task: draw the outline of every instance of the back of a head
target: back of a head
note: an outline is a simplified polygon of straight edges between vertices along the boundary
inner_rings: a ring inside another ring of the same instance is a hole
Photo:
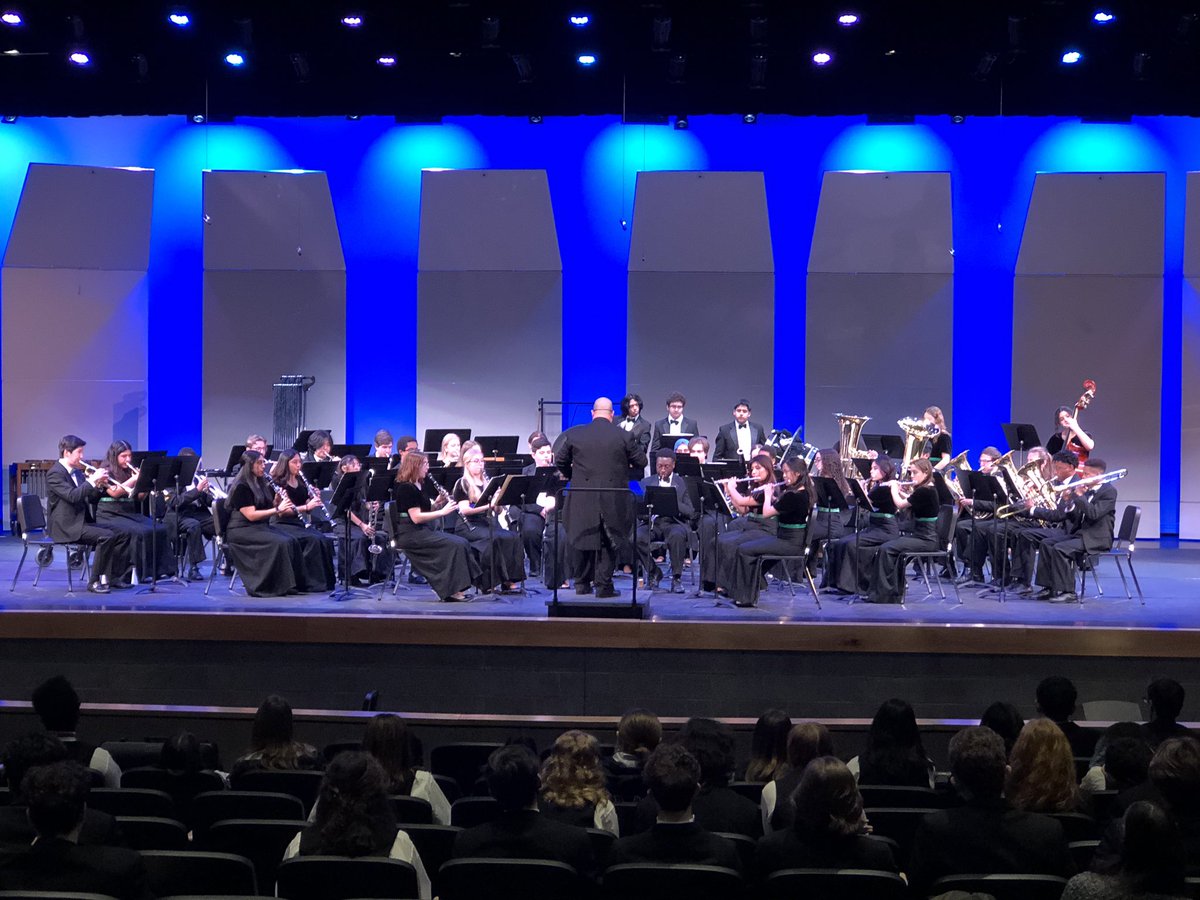
[[[292,709],[287,700],[280,696],[272,694],[265,699],[257,710],[252,729],[251,747],[254,751],[290,744],[293,740],[294,730]]]
[[[1014,807],[1028,811],[1047,812],[1063,812],[1076,810],[1079,798],[1074,761],[1069,742],[1059,726],[1049,719],[1039,718],[1026,723],[1010,754],[1009,763],[1011,768],[1006,789],[1006,797]]]
[[[68,835],[79,825],[83,818],[87,796],[90,786],[90,778],[85,768],[73,761],[62,761],[32,768],[25,776],[22,786],[30,823],[41,837],[50,838]]]
[[[1115,790],[1123,790],[1142,784],[1148,779],[1149,767],[1154,752],[1147,742],[1140,737],[1121,736],[1110,740],[1106,745],[1103,769]]]
[[[61,732],[75,732],[78,723],[80,707],[80,698],[71,684],[64,676],[58,675],[47,680],[33,690],[32,699],[33,708],[47,730]]]
[[[1003,795],[1007,759],[1003,739],[988,727],[973,726],[963,729],[954,735],[949,744],[949,759],[952,776],[959,791],[968,799],[983,801],[998,799]]]
[[[658,747],[662,739],[662,725],[657,716],[651,711],[639,708],[631,710],[623,715],[618,725],[617,736],[617,749],[625,753],[645,759]]]
[[[1170,738],[1160,744],[1150,763],[1149,776],[1151,781],[1175,815],[1195,815],[1200,813],[1200,741],[1190,737]]]
[[[200,741],[192,732],[184,731],[173,736],[164,743],[160,755],[160,763],[163,768],[173,772],[193,773],[199,771],[203,768],[203,764]]]
[[[663,743],[651,753],[644,770],[644,777],[650,792],[661,809],[670,813],[683,813],[691,804],[698,790],[701,777],[700,763],[683,745],[675,743]]]
[[[701,783],[707,786],[723,786],[728,783],[735,763],[735,745],[733,735],[728,726],[716,720],[696,717],[688,720],[679,735],[679,742],[695,757],[701,768]]]
[[[539,763],[536,755],[522,744],[510,744],[497,749],[488,758],[486,778],[491,796],[497,800],[503,810],[513,811],[530,807],[535,801],[540,783],[539,774]]]
[[[389,846],[396,827],[393,809],[387,793],[386,776],[381,766],[370,754],[360,751],[349,751],[338,754],[331,762],[324,773],[313,826],[320,833],[322,853],[361,857]]]
[[[1154,803],[1140,800],[1130,805],[1124,816],[1119,878],[1131,896],[1146,893],[1184,895],[1185,853],[1179,832],[1168,814]]]
[[[1011,751],[1025,723],[1023,716],[1013,704],[1001,701],[997,701],[988,707],[981,718],[979,725],[993,729],[1003,739],[1007,752]]]
[[[1176,721],[1182,710],[1185,697],[1185,691],[1181,684],[1173,679],[1165,678],[1157,678],[1148,685],[1146,692],[1146,698],[1150,705],[1153,721],[1172,722]]]
[[[769,709],[758,718],[751,738],[751,759],[746,776],[748,780],[769,780],[781,763],[786,760],[788,735],[792,727],[792,723],[786,712],[780,709]]]
[[[823,756],[812,760],[807,766],[792,799],[795,807],[795,826],[799,831],[813,835],[846,836],[861,832],[866,821],[861,797],[854,776],[843,762],[832,756]]]
[[[410,786],[414,770],[419,763],[415,751],[416,747],[414,738],[403,719],[393,714],[379,714],[369,721],[364,734],[363,749],[380,763],[390,782],[405,787]]]
[[[1040,682],[1036,690],[1036,700],[1039,710],[1048,718],[1057,722],[1065,722],[1075,713],[1077,698],[1077,691],[1071,679],[1061,676],[1050,676]]]
[[[905,700],[893,698],[883,703],[873,718],[868,735],[868,749],[897,748],[912,748],[920,745],[920,737],[914,710]]]
[[[802,722],[793,726],[789,732],[787,740],[787,762],[792,769],[802,769],[810,762],[818,757],[835,755],[832,737],[827,727],[818,722]]]
[[[574,729],[563,733],[556,740],[541,769],[541,796],[547,801],[564,807],[579,808],[588,803],[597,803],[608,798],[603,770],[601,766],[599,742],[594,736],[580,730]]]
[[[33,768],[63,761],[70,758],[69,751],[57,737],[43,732],[33,732],[8,742],[3,751],[3,760],[5,776],[15,802],[22,802],[21,784],[26,774]]]

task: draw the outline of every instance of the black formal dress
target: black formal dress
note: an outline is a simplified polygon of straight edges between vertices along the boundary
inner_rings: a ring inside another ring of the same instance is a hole
[[[952,457],[952,448],[951,435],[946,432],[941,432],[931,440],[929,461],[932,465],[937,466],[943,459],[948,460]]]
[[[775,521],[776,531],[774,535],[758,536],[739,544],[734,558],[733,577],[729,585],[729,596],[740,605],[751,605],[756,602],[761,586],[754,573],[757,558],[769,555],[800,555],[804,552],[811,499],[807,490],[801,488],[797,490],[787,490],[775,497],[773,504],[777,513]],[[765,563],[762,568],[763,575],[775,563]]]
[[[280,529],[273,526],[269,520],[250,521],[239,511],[246,506],[258,510],[269,510],[273,508],[272,495],[263,491],[257,493],[247,484],[237,483],[226,501],[231,511],[225,546],[226,553],[240,576],[248,594],[252,596],[280,596],[299,591],[297,574],[303,567],[301,545],[290,536],[293,529]]]
[[[297,589],[302,592],[332,591],[335,585],[334,554],[334,541],[314,527],[307,527],[303,519],[296,515],[285,515],[276,518],[274,526],[285,533],[300,546],[302,566],[297,572]],[[303,484],[298,482],[295,486],[284,484],[280,485],[286,495],[297,508],[309,502],[311,498]]]
[[[858,593],[866,591],[876,550],[879,546],[899,536],[899,530],[896,518],[897,509],[889,486],[880,484],[869,489],[868,498],[874,509],[870,514],[867,526],[856,534],[848,534],[828,545],[828,581],[835,587],[847,593]]]
[[[679,437],[685,435],[696,436],[700,434],[699,426],[696,420],[681,415],[679,422],[677,433],[672,435],[672,424],[673,420],[668,416],[653,422],[649,451],[653,452],[664,449],[671,450]]]
[[[130,568],[130,538],[128,533],[97,522],[92,514],[92,504],[100,498],[103,490],[88,483],[82,471],[69,469],[59,461],[46,474],[48,501],[47,529],[51,539],[57,542],[73,542],[95,547],[95,553],[92,565],[92,579],[99,580],[103,575],[110,582],[120,582],[126,578]]]
[[[410,520],[409,509],[416,508],[429,513],[433,508],[430,500],[418,486],[410,482],[397,482],[393,489],[392,509],[394,538],[397,546],[407,556],[414,571],[426,578],[439,598],[444,600],[453,594],[468,589],[480,576],[480,569],[467,540],[454,534],[436,529],[433,522],[419,524]]]
[[[913,532],[882,543],[875,556],[874,567],[867,601],[875,603],[902,603],[907,581],[902,563],[903,555],[909,552],[931,552],[937,549],[937,525],[939,502],[935,488],[931,485],[916,488],[908,499],[913,517]]]
[[[490,590],[499,584],[525,581],[525,568],[522,543],[519,535],[503,527],[497,520],[495,513],[487,512],[474,515],[457,515],[453,533],[467,540],[479,562],[481,582],[477,583],[481,590]],[[456,502],[470,501],[465,476],[455,484],[452,495]]]
[[[706,571],[715,571],[715,581],[717,586],[729,592],[734,582],[738,551],[741,545],[767,537],[774,537],[777,533],[777,526],[774,518],[765,517],[761,513],[761,493],[755,497],[756,505],[750,510],[727,522],[725,530],[717,539],[712,567],[702,564],[702,581],[708,581],[703,577]],[[702,543],[701,552],[707,549]]]
[[[695,513],[686,483],[680,475],[673,474],[666,485],[656,474],[641,481],[642,489],[665,487],[674,489],[680,514],[679,518],[669,516],[655,515],[652,524],[639,523],[637,530],[637,547],[643,570],[648,573],[660,572],[651,555],[651,542],[661,542],[666,544],[673,578],[680,578],[687,553],[691,534],[689,522]]]
[[[148,516],[142,514],[142,501],[124,496],[118,498],[110,497],[106,492],[100,497],[97,507],[97,523],[115,530],[125,532],[129,537],[131,558],[141,581],[148,581],[156,573],[158,577],[172,577],[175,573],[175,564],[171,534],[165,524],[153,522]],[[114,473],[114,479],[120,481],[128,478],[132,473],[126,473],[125,479],[121,478],[121,473]]]
[[[739,426],[733,421],[720,426],[714,445],[713,460],[733,460],[745,458],[739,450],[739,444],[737,430]],[[749,443],[748,452],[752,453],[755,446],[766,443],[766,432],[763,426],[753,421],[749,421],[742,426],[749,434]]]
[[[646,455],[632,436],[604,417],[596,417],[590,423],[572,427],[560,435],[555,452],[555,463],[571,481],[564,505],[563,522],[569,541],[580,559],[576,573],[577,587],[595,583],[600,592],[611,590],[613,569],[618,554],[630,547],[634,524],[634,502],[628,487],[630,470],[643,471],[646,464]]]

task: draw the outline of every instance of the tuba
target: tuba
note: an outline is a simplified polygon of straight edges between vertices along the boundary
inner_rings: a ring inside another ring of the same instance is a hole
[[[936,425],[914,417],[907,417],[896,421],[905,436],[905,443],[901,471],[906,471],[911,462],[919,456],[924,449],[927,441],[940,433],[940,428]]]
[[[867,450],[860,449],[858,445],[864,425],[869,421],[871,417],[835,413],[839,426],[839,451],[842,461],[843,473],[846,478],[859,478],[859,473],[853,462],[854,459],[870,458]]]

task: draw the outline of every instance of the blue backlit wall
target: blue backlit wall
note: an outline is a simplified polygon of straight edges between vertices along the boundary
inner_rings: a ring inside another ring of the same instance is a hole
[[[764,172],[776,269],[775,422],[785,427],[804,420],[802,366],[793,362],[804,347],[805,268],[824,170],[950,171],[952,177],[955,251],[953,345],[922,364],[952,367],[953,398],[930,398],[950,411],[956,449],[1000,442],[999,424],[1009,416],[1012,328],[1012,274],[1034,175],[1039,171],[1160,171],[1166,173],[1162,434],[1147,438],[1147,453],[1162,449],[1163,531],[1177,530],[1184,173],[1200,168],[1200,121],[1144,118],[1125,125],[1082,124],[1058,119],[921,119],[909,126],[868,126],[862,119],[762,117],[750,127],[736,117],[691,117],[689,130],[622,125],[612,117],[576,117],[530,125],[524,119],[462,118],[435,125],[396,125],[389,119],[240,120],[237,124],[196,126],[179,119],[25,119],[0,127],[0,234],[6,239],[29,162],[151,167],[157,171],[149,280],[149,442],[156,447],[175,448],[200,441],[201,173],[204,169],[310,169],[327,171],[347,266],[347,435],[364,441],[381,425],[404,431],[415,426],[415,310],[420,171],[424,168],[546,169],[563,263],[562,398],[578,400],[624,392],[627,255],[635,178],[638,170],[748,170]],[[391,323],[387,331],[354,329],[353,322],[383,315]],[[321,313],[314,310],[303,325],[319,330]],[[886,309],[880,309],[880,340],[886,340]],[[1074,398],[1046,397],[1048,408]]]

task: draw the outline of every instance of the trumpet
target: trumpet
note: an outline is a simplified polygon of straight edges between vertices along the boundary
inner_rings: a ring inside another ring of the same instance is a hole
[[[123,490],[128,495],[132,498],[133,494],[132,487],[128,486],[126,482],[115,482],[116,486]],[[135,482],[140,475],[140,470],[131,464],[127,467],[132,474],[131,480]]]
[[[214,483],[210,481],[205,491],[214,500],[220,501],[226,499],[228,495],[227,492]],[[207,478],[201,467],[203,460],[201,460],[193,477],[191,488],[194,490],[198,488],[199,484]]]

